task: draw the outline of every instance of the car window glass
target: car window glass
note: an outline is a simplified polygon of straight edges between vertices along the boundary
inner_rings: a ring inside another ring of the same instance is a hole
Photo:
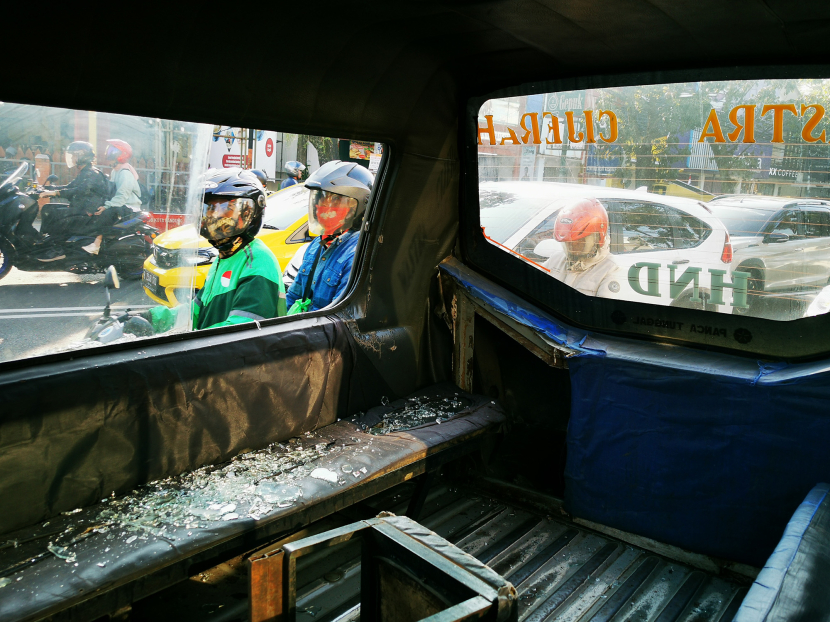
[[[672,217],[672,224],[674,231],[674,238],[675,248],[694,248],[703,242],[711,232],[711,227],[698,218],[682,213],[672,208],[666,208]]]
[[[0,362],[133,342],[176,333],[275,318],[285,314],[292,294],[284,289],[283,272],[309,232],[310,192],[301,184],[315,173],[351,178],[368,200],[384,150],[381,143],[143,117],[0,102]],[[334,236],[344,236],[336,257],[350,268],[326,276],[326,286],[317,288],[306,310],[317,310],[334,302],[346,292],[364,212],[320,209],[336,203],[338,185],[327,182],[328,193],[319,193],[314,226]],[[262,279],[244,279],[246,269],[256,270]],[[253,241],[247,235],[262,222]],[[258,283],[256,291],[247,292],[248,283]]]
[[[555,209],[548,215],[525,236],[521,240],[515,247],[515,251],[521,255],[532,260],[539,261],[544,261],[546,257],[535,253],[535,249],[538,244],[544,240],[549,240],[554,239],[553,229],[559,209]]]
[[[308,213],[308,190],[303,186],[298,185],[296,188],[292,186],[270,196],[267,200],[263,223],[278,230],[285,230]]]
[[[785,212],[774,226],[771,232],[778,234],[784,234],[793,237],[797,236],[798,228],[798,222],[799,212],[794,210],[790,210]]]
[[[830,213],[826,210],[808,210],[803,212],[804,217],[805,235],[808,238],[817,238],[830,236]]]
[[[478,153],[478,228],[470,227],[464,235],[483,238],[491,245],[465,245],[470,258],[503,282],[528,283],[528,294],[555,310],[580,304],[536,282],[545,274],[582,294],[660,306],[673,306],[786,321],[814,314],[809,308],[830,281],[830,255],[823,257],[816,245],[809,254],[781,237],[762,239],[766,234],[783,234],[794,240],[825,236],[828,225],[820,208],[800,222],[797,212],[783,220],[772,218],[798,199],[830,199],[830,103],[830,79],[762,79],[621,86],[498,96],[478,103],[469,127]]]
[[[617,216],[615,220],[619,223],[621,228],[622,244],[619,253],[643,252],[655,250],[664,250],[673,248],[672,226],[666,208],[656,204],[636,202],[617,202],[616,207]]]

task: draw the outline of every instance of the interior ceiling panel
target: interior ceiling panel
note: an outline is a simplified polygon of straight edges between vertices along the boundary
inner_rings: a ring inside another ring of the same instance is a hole
[[[5,66],[17,68],[0,80],[0,99],[180,119],[322,133],[335,128],[359,136],[413,142],[407,148],[426,150],[445,142],[437,136],[416,141],[417,126],[435,116],[445,121],[447,107],[457,109],[458,97],[532,80],[671,69],[825,63],[824,46],[830,31],[830,2],[811,0],[796,4],[779,0],[530,0],[394,2],[371,0],[359,4],[325,1],[293,6],[245,4],[245,11],[197,11],[185,5],[142,3],[128,22],[113,23],[110,12],[80,11],[77,4],[59,6],[49,15],[39,16],[33,37],[21,33],[21,44]],[[31,23],[28,6],[21,23]]]

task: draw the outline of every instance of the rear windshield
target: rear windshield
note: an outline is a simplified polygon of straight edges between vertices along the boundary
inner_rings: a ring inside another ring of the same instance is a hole
[[[710,206],[710,208],[726,227],[731,236],[758,236],[769,218],[772,213],[764,211],[747,208],[715,206]]]
[[[688,308],[727,315],[740,314],[785,321],[830,311],[830,227],[812,224],[800,207],[794,208],[786,228],[755,243],[735,239],[758,235],[778,207],[806,203],[797,199],[830,199],[830,116],[827,112],[830,79],[768,79],[638,85],[540,93],[494,98],[478,104],[473,138],[476,142],[480,224],[486,239],[503,257],[486,245],[476,246],[502,282],[533,282],[532,292],[551,292],[550,307],[571,303],[541,278],[550,277],[583,295],[655,306]]]

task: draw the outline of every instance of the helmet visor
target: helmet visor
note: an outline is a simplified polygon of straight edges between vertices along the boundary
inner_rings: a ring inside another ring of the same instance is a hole
[[[234,237],[239,235],[246,231],[251,224],[255,215],[255,200],[248,198],[238,198],[216,197],[205,200],[203,207],[200,233],[209,240],[216,241]]]
[[[593,233],[582,238],[565,242],[565,246],[569,257],[573,260],[583,259],[594,256],[597,250],[599,234]]]
[[[309,229],[313,234],[327,236],[337,235],[351,228],[354,222],[358,201],[354,198],[317,189],[313,189],[310,193],[309,204]]]
[[[73,152],[66,152],[65,155],[65,159],[68,167],[73,169],[76,165],[76,160],[75,153]]]
[[[122,151],[113,145],[109,145],[105,153],[105,158],[109,160],[110,159],[115,159],[121,155]]]

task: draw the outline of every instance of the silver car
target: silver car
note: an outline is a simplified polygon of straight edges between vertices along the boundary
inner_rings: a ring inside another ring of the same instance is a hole
[[[730,234],[734,252],[732,271],[748,272],[750,276],[748,286],[756,304],[761,295],[770,296],[812,296],[830,283],[830,200],[753,196],[724,196],[706,203],[713,213],[723,222]]]

